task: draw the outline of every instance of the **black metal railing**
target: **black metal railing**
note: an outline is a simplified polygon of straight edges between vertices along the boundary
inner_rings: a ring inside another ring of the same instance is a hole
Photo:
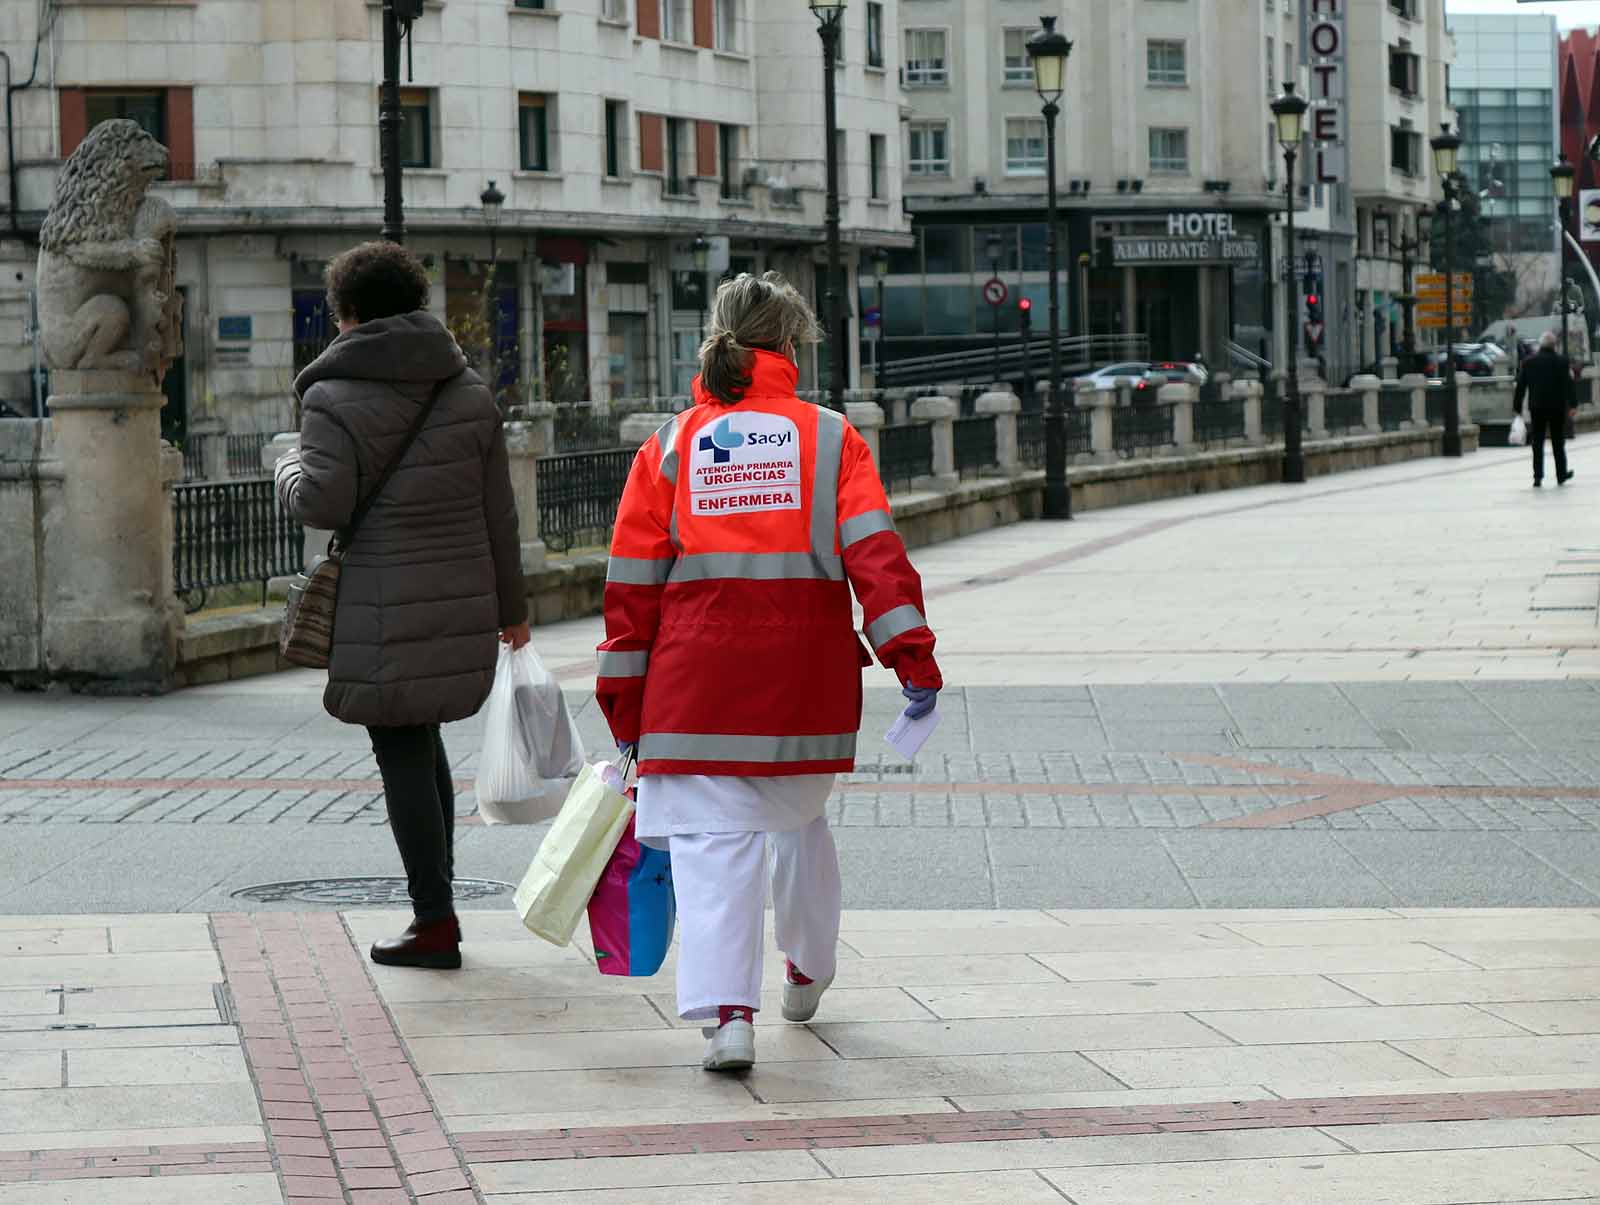
[[[183,481],[188,482],[203,480],[205,476],[204,455],[204,436],[188,436],[183,442],[181,447],[184,465]]]
[[[1243,439],[1246,434],[1245,403],[1243,399],[1217,397],[1213,399],[1197,401],[1193,407],[1194,441],[1200,444],[1216,443],[1234,439]]]
[[[1384,389],[1380,392],[1379,405],[1380,428],[1385,431],[1398,430],[1412,418],[1412,405],[1410,389]]]
[[[978,476],[983,470],[998,466],[998,443],[997,420],[993,414],[959,419],[953,423],[954,456],[957,472],[961,477]]]
[[[576,548],[607,545],[635,453],[634,449],[612,449],[542,457],[536,462],[540,537],[549,547],[561,553]]]
[[[1445,421],[1446,401],[1446,387],[1441,385],[1436,387],[1428,387],[1425,392],[1426,422],[1429,427],[1442,427]]]
[[[209,590],[219,587],[260,583],[264,606],[268,580],[298,572],[303,568],[303,529],[280,508],[273,481],[268,478],[218,483],[187,483],[174,486],[175,537],[173,554],[176,590],[191,612],[202,608]]]
[[[243,478],[259,476],[263,472],[262,461],[262,451],[272,438],[263,432],[226,436],[226,454],[228,475],[232,478]]]
[[[1365,424],[1364,392],[1352,389],[1329,390],[1324,396],[1324,427],[1331,432],[1345,432],[1363,428]]]
[[[909,487],[919,478],[931,476],[933,469],[933,432],[931,424],[914,424],[902,426],[887,426],[880,429],[879,470],[885,489],[892,493],[898,485]]]
[[[1045,411],[1026,411],[1018,415],[1018,453],[1021,466],[1036,469],[1045,468],[1047,416]],[[1068,458],[1092,452],[1092,409],[1084,407],[1071,407],[1064,411],[1067,452]]]
[[[1284,394],[1281,382],[1270,381],[1262,401],[1262,429],[1264,438],[1269,442],[1275,439],[1281,441],[1284,433]],[[1303,393],[1300,397],[1299,412],[1302,434],[1309,431],[1309,413]]]
[[[1175,402],[1118,406],[1113,411],[1113,448],[1120,453],[1127,454],[1143,449],[1152,449],[1174,444],[1174,426]]]

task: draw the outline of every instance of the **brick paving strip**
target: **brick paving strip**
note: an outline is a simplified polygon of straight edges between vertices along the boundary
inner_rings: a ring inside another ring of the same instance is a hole
[[[340,917],[333,913],[214,914],[211,925],[242,1030],[244,1051],[257,1091],[288,1205],[338,1200],[354,1205],[400,1205],[421,1199],[429,1205],[465,1205],[478,1201],[465,1166],[452,1144]]]
[[[107,1147],[34,1151],[22,1150],[0,1150],[0,1184],[85,1179],[260,1173],[275,1171],[268,1145],[261,1142],[187,1145]]]
[[[1600,1090],[1539,1091],[1268,1100],[1243,1102],[844,1117],[811,1120],[477,1132],[457,1137],[470,1162],[533,1162],[578,1159],[721,1153],[754,1150],[806,1150],[1167,1133],[1600,1115]]]

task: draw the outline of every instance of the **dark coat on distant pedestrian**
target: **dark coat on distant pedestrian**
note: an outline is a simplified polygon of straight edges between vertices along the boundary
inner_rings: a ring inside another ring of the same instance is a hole
[[[489,391],[441,322],[423,311],[369,322],[339,337],[294,383],[304,409],[300,449],[278,465],[277,488],[286,510],[311,529],[341,529],[396,454],[436,384],[447,379],[426,425],[360,527],[346,555],[341,578],[325,707],[342,722],[381,727],[437,724],[464,719],[480,709],[493,683],[499,630],[527,620],[517,515],[501,418]]]
[[[1539,352],[1527,359],[1519,371],[1513,402],[1513,411],[1521,411],[1524,395],[1530,396],[1533,410],[1551,414],[1563,414],[1577,405],[1576,390],[1568,361],[1552,348],[1542,348]]]

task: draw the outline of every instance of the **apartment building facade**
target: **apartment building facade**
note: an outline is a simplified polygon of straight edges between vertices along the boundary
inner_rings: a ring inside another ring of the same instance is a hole
[[[402,149],[408,239],[434,271],[433,309],[453,320],[481,312],[486,289],[508,398],[571,400],[682,393],[687,389],[709,291],[724,272],[776,269],[816,292],[824,233],[823,61],[814,19],[805,5],[728,0],[430,0],[408,53]],[[0,46],[17,65],[40,59],[33,85],[14,94],[14,157],[4,167],[16,199],[0,250],[0,308],[19,318],[0,348],[0,400],[27,405],[32,357],[27,318],[36,231],[62,161],[96,122],[115,115],[139,121],[172,149],[170,178],[156,186],[181,215],[179,283],[186,293],[186,358],[168,379],[170,431],[190,416],[222,417],[232,430],[275,430],[288,421],[289,382],[329,332],[320,274],[331,255],[379,230],[382,200],[377,128],[381,6],[372,0],[57,1],[0,10]],[[896,0],[848,8],[839,77],[845,258],[853,277],[859,249],[909,241],[900,201],[898,46],[882,34],[896,26]],[[493,229],[481,197],[492,181],[506,199]],[[695,239],[710,247],[705,272],[695,266]],[[815,357],[802,366],[810,380],[824,367]]]
[[[1290,352],[1323,354],[1330,370],[1356,364],[1371,341],[1372,291],[1389,287],[1388,272],[1360,262],[1356,231],[1365,210],[1386,205],[1414,210],[1427,202],[1431,164],[1407,159],[1405,175],[1391,167],[1392,129],[1422,127],[1442,112],[1444,43],[1443,0],[1132,0],[1114,5],[1081,0],[901,0],[902,69],[910,112],[905,149],[907,207],[915,221],[917,246],[894,254],[886,291],[887,355],[915,356],[968,341],[975,345],[1018,328],[1014,306],[993,313],[978,293],[993,268],[1042,315],[1045,301],[1045,129],[1024,48],[1043,10],[1074,43],[1056,144],[1062,218],[1063,312],[1069,334],[1143,333],[1154,355],[1244,367],[1253,355],[1281,365]],[[1289,79],[1315,104],[1297,174],[1297,255],[1293,273],[1285,260],[1284,168],[1268,105]],[[1311,268],[1326,328],[1312,333],[1303,307],[1290,331],[1282,289],[1306,293]],[[1417,56],[1413,94],[1390,96],[1390,45]],[[986,251],[997,233],[1002,254],[996,262]]]

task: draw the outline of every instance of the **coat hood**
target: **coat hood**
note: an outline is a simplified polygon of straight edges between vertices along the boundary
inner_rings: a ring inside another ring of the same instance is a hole
[[[460,373],[468,364],[465,356],[446,327],[433,315],[423,310],[368,322],[340,336],[296,378],[294,390],[300,398],[315,384],[324,380],[369,380],[430,385]]]

